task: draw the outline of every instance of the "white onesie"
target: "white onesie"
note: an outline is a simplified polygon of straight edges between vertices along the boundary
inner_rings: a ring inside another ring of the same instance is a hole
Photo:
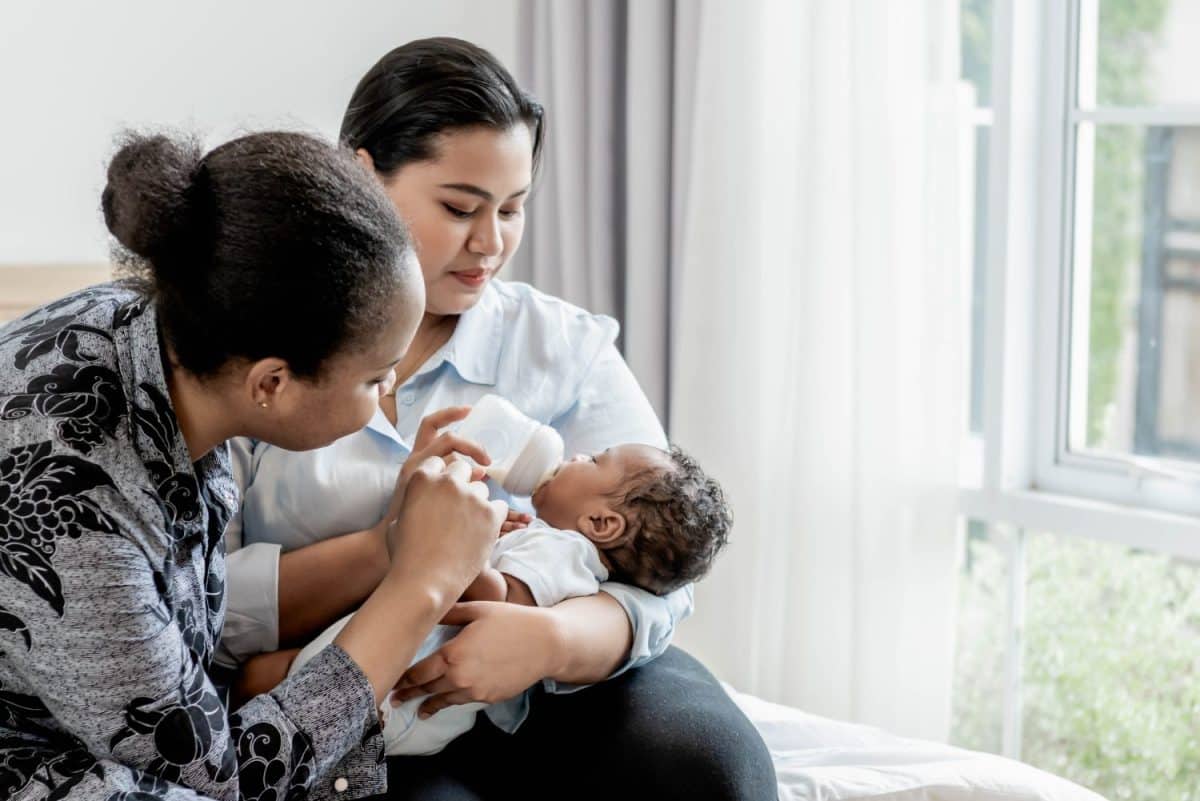
[[[595,546],[579,532],[551,528],[538,519],[527,527],[506,534],[497,541],[490,558],[492,568],[525,582],[538,606],[552,606],[568,598],[595,594],[609,575]],[[451,706],[423,721],[417,715],[418,707],[427,696],[411,699],[395,709],[386,698],[380,710],[386,753],[390,755],[430,755],[441,751],[456,737],[467,732],[474,726],[476,713],[482,709],[498,727],[512,733],[523,719],[528,695],[527,691],[520,696],[494,705],[475,703]],[[289,674],[294,673],[334,640],[352,615],[337,621],[305,647],[293,661]],[[460,627],[437,625],[425,639],[414,658],[414,663],[433,653],[458,632]]]

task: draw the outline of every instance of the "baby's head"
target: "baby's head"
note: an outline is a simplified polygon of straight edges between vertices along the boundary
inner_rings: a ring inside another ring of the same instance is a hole
[[[720,485],[704,473],[694,460],[673,445],[668,452],[637,443],[617,446],[595,455],[580,455],[564,463],[553,476],[535,491],[532,500],[539,517],[553,527],[579,531],[599,548],[610,568],[612,579],[634,585],[660,595],[705,576],[719,550],[726,544],[733,519]]]

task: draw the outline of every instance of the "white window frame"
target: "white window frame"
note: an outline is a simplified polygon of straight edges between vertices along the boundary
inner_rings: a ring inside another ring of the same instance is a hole
[[[1093,0],[1045,3],[1041,0],[996,0],[993,10],[992,105],[989,176],[988,228],[983,423],[979,446],[983,458],[978,480],[962,490],[960,507],[964,517],[1026,529],[1104,540],[1200,560],[1200,476],[1162,461],[1068,452],[1066,435],[1067,369],[1069,352],[1071,231],[1065,221],[1073,220],[1073,124],[1080,120],[1200,123],[1200,109],[1123,109],[1077,112],[1066,104],[1074,95],[1074,10]]]

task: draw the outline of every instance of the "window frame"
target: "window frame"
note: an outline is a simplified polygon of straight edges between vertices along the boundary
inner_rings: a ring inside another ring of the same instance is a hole
[[[1068,451],[1067,416],[1071,320],[1072,272],[1075,217],[1075,126],[1081,122],[1158,122],[1182,120],[1200,126],[1200,108],[1074,109],[1077,23],[1083,5],[1097,0],[1043,3],[1032,0],[996,0],[993,9],[989,185],[987,225],[983,429],[973,450],[982,454],[982,466],[961,490],[961,513],[973,519],[1111,541],[1200,560],[1200,475],[1163,460]]]
[[[1076,66],[1096,58],[1080,52],[1085,35],[1081,28],[1096,26],[1099,0],[1072,0],[1067,3],[1045,3],[1043,22],[1044,92],[1041,148],[1044,170],[1041,256],[1048,269],[1042,270],[1039,286],[1039,339],[1051,336],[1056,348],[1038,349],[1038,446],[1034,471],[1034,485],[1052,492],[1083,496],[1128,505],[1193,515],[1200,514],[1200,473],[1168,460],[1107,453],[1076,452],[1070,449],[1069,425],[1086,415],[1070,408],[1072,403],[1086,403],[1086,393],[1072,392],[1072,374],[1086,373],[1087,365],[1072,348],[1072,339],[1087,336],[1088,320],[1079,296],[1088,297],[1088,286],[1074,266],[1090,246],[1091,194],[1084,196],[1080,189],[1091,182],[1090,154],[1080,159],[1081,125],[1126,124],[1161,125],[1163,120],[1186,120],[1200,126],[1200,114],[1168,107],[1082,109],[1076,99],[1095,90],[1080,89],[1081,80],[1094,85],[1096,76],[1080,75]],[[1076,231],[1085,226],[1089,229],[1084,236],[1076,236]],[[1095,38],[1094,29],[1085,39]]]

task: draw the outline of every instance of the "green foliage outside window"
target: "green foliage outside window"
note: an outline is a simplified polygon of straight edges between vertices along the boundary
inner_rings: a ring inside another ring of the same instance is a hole
[[[1114,801],[1198,801],[1200,795],[1200,567],[1167,557],[1091,540],[1046,534],[1029,534],[1026,549],[1022,740],[1020,759],[1091,788]],[[1000,751],[1009,576],[1007,556],[1013,533],[976,527],[969,541],[969,571],[961,585],[953,742],[981,750]]]

